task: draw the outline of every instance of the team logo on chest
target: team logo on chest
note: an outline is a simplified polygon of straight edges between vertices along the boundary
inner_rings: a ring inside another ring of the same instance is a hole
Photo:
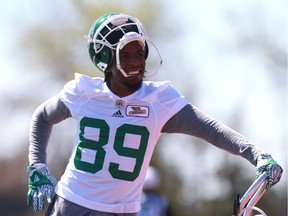
[[[136,117],[140,117],[147,118],[149,115],[149,107],[145,106],[129,105],[126,108],[126,115],[129,116]]]

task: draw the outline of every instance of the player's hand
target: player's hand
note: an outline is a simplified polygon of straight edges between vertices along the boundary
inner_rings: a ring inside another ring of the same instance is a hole
[[[33,208],[34,211],[43,210],[44,208],[44,198],[46,195],[48,203],[52,202],[51,201],[53,186],[55,186],[57,183],[56,179],[52,176],[47,168],[46,164],[36,164],[32,166],[28,166],[27,170],[29,179],[28,180],[28,185],[27,204],[28,206]]]
[[[266,153],[262,153],[259,157],[257,162],[257,166],[256,173],[257,177],[263,173],[263,172],[267,172],[268,183],[267,184],[266,189],[268,190],[274,185],[279,182],[282,175],[283,170],[281,166],[274,160],[273,159],[270,155]]]

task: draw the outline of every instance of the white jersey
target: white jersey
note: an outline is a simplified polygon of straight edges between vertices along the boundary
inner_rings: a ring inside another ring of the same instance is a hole
[[[102,78],[93,78],[79,74],[75,74],[75,80],[68,82],[60,93],[60,97],[70,111],[73,118],[78,121],[78,130],[73,149],[67,168],[55,190],[58,195],[70,201],[91,209],[105,212],[122,213],[131,213],[140,211],[142,186],[151,157],[156,144],[161,134],[161,130],[164,124],[175,114],[188,103],[181,94],[171,87],[170,82],[151,82],[145,81],[140,89],[134,93],[126,97],[121,98],[112,93]]]

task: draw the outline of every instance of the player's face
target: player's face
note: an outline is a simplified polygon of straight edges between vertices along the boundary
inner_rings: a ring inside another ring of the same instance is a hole
[[[112,75],[110,81],[111,89],[116,95],[121,96],[126,96],[133,93],[138,90],[141,86],[143,79],[145,71],[145,53],[144,48],[136,41],[134,41],[129,43],[121,50],[119,55],[121,67],[129,77],[124,77],[122,73],[116,67],[115,59],[114,57],[112,65],[110,68]]]

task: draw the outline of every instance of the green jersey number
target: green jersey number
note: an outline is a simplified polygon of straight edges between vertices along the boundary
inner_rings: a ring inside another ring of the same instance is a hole
[[[80,141],[76,150],[76,154],[74,160],[75,167],[79,170],[91,173],[95,173],[99,171],[103,168],[106,152],[103,147],[108,143],[110,130],[109,126],[105,120],[84,117],[80,122],[80,135],[79,133]],[[113,147],[118,155],[135,159],[135,164],[134,168],[132,172],[121,170],[119,168],[120,164],[111,162],[109,165],[109,171],[113,178],[130,181],[134,181],[139,175],[142,165],[148,142],[149,134],[147,127],[141,126],[128,124],[124,124],[118,127],[115,135]],[[125,136],[128,134],[136,135],[140,137],[140,142],[138,148],[133,148],[124,146],[125,142]],[[92,140],[84,137],[85,131],[85,127],[89,127],[99,129],[99,137],[98,141]],[[82,160],[82,153],[85,149],[94,150],[95,152],[95,158],[93,163],[86,162]]]

